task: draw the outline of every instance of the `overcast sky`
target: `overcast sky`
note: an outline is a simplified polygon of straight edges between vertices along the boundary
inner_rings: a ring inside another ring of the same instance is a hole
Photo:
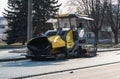
[[[7,1],[9,0],[0,0],[0,16],[2,16],[2,12],[4,12],[4,8],[7,8]],[[62,13],[66,13],[67,11],[65,7],[65,5],[66,1],[69,1],[67,0],[59,0],[59,3],[62,3],[62,6],[60,7],[60,11],[58,12]],[[116,0],[112,0],[115,2],[116,2]]]
[[[2,16],[2,12],[5,10],[3,9],[7,7],[7,0],[0,0],[0,16]]]
[[[0,16],[2,16],[2,12],[4,12],[4,8],[7,8],[7,1],[9,0],[0,0]],[[59,3],[63,3],[63,4],[68,0],[59,0]]]

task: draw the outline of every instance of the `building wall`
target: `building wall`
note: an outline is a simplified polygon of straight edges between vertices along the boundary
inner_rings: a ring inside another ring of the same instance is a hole
[[[0,17],[0,42],[4,42],[1,40],[5,40],[7,35],[3,33],[8,29],[8,24],[6,19],[2,17]]]

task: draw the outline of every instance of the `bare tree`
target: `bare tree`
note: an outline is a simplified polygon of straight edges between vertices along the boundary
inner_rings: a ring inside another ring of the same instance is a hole
[[[90,23],[91,24],[87,27],[94,33],[95,37],[95,42],[98,43],[99,37],[98,39],[99,35],[98,37],[99,33],[99,32],[102,26],[105,13],[106,8],[106,4],[107,2],[103,0],[75,0],[73,1],[69,1],[71,2],[71,6],[72,5],[78,6],[75,8],[79,8],[77,10],[78,13],[83,13],[88,15],[92,18],[95,19],[94,22]]]
[[[88,9],[86,5],[87,5],[89,4],[85,4],[89,1],[87,0],[69,0],[66,4],[65,6],[69,7],[68,8],[68,12],[77,13],[85,13],[86,15],[85,11]]]
[[[99,38],[98,34],[99,36],[99,31],[100,31],[103,25],[104,18],[106,7],[106,1],[96,0],[91,0],[90,4],[91,2],[90,7],[89,14],[90,12],[89,16],[95,19],[94,22],[92,22],[90,26],[88,28],[94,33],[95,37],[95,42],[98,43]]]
[[[120,20],[119,22],[120,18],[120,0],[117,0],[117,4],[112,4],[112,1],[110,0],[108,4],[107,12],[108,10],[107,14],[108,12],[108,20],[111,26],[112,31],[114,35],[115,44],[118,44],[118,37],[119,33],[118,35],[120,28]]]

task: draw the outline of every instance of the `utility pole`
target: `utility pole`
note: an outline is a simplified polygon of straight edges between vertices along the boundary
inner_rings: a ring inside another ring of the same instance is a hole
[[[27,26],[28,24],[27,29],[27,40],[30,40],[32,37],[32,24],[33,26],[32,19],[32,8],[33,10],[32,5],[32,0],[28,0],[28,22]]]

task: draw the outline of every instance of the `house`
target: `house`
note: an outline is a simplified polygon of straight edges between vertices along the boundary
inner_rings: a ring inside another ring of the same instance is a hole
[[[8,29],[8,24],[6,19],[4,17],[0,17],[0,42],[4,42],[1,40],[5,40],[7,35],[3,33]]]

